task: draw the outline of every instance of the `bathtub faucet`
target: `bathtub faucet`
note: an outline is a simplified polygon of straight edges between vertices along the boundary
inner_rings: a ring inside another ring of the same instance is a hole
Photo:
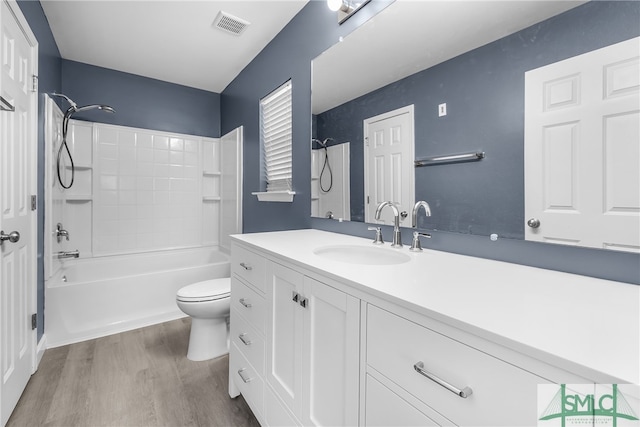
[[[74,250],[76,251],[61,251],[57,253],[57,255],[58,259],[69,258],[79,258],[79,250]]]

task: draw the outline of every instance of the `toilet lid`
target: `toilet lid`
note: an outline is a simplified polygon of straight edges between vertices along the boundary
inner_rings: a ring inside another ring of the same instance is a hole
[[[213,279],[195,283],[184,287],[178,290],[177,295],[177,299],[181,301],[191,302],[196,301],[204,301],[220,299],[229,297],[230,293],[230,278],[221,278],[219,279]]]

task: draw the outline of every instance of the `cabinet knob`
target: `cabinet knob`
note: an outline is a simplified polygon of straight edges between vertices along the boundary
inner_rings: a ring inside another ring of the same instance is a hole
[[[248,271],[253,269],[252,268],[250,265],[248,265],[243,262],[242,261],[239,265],[245,269],[246,270]]]
[[[245,298],[240,298],[239,300],[240,304],[247,308],[251,308],[252,306],[252,304],[248,302],[247,302]]]
[[[4,231],[0,231],[0,244],[1,244],[6,240],[7,240],[12,243],[17,243],[20,239],[20,233],[17,231],[13,231],[8,234],[5,234]]]
[[[238,374],[241,378],[244,383],[248,383],[252,381],[254,379],[252,378],[247,376],[243,373],[246,371],[246,368],[241,368],[243,369],[237,370]]]
[[[244,345],[248,346],[252,344],[252,342],[250,339],[246,338],[247,334],[248,333],[243,333],[238,336],[240,340],[241,340]]]

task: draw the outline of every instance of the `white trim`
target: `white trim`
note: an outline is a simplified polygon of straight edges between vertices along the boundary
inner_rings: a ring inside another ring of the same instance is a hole
[[[47,339],[46,334],[44,334],[38,343],[37,348],[36,354],[36,358],[35,371],[37,371],[39,365],[44,355],[45,351],[47,348]]]
[[[270,191],[268,192],[253,192],[250,194],[257,196],[259,201],[272,202],[292,202],[296,191]]]

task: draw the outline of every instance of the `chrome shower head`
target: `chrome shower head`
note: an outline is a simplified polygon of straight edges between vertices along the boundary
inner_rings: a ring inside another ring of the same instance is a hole
[[[111,113],[115,113],[115,111],[112,107],[105,105],[96,104],[92,105],[89,105],[81,107],[76,107],[73,112],[78,112],[85,111],[93,109],[97,109],[105,111]]]

